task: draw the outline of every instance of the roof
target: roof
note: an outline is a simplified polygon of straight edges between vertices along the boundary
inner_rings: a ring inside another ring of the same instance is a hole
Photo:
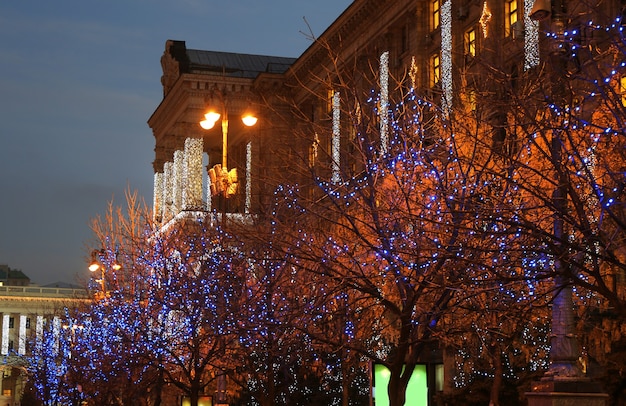
[[[21,270],[13,269],[4,264],[0,266],[0,281],[15,280],[19,279],[26,280],[30,280],[28,276],[24,274]]]
[[[296,60],[296,58],[261,55],[235,53],[187,49],[186,54],[189,61],[189,70],[195,70],[212,71],[226,76],[250,78],[255,78],[261,73],[284,73]]]

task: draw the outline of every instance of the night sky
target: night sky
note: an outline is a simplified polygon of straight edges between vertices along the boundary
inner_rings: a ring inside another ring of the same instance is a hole
[[[80,284],[87,276],[88,246],[94,238],[89,226],[91,219],[105,213],[108,202],[124,206],[124,190],[137,190],[151,208],[153,175],[152,167],[154,140],[147,121],[162,99],[160,59],[168,39],[186,41],[187,48],[293,57],[299,56],[310,44],[309,29],[319,36],[351,2],[347,0],[225,0],[220,2],[212,0],[116,0],[104,1],[74,0],[52,1],[0,1],[0,263],[23,271],[36,285],[60,282]]]

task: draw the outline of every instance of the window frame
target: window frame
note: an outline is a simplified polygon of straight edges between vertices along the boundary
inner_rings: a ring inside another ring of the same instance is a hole
[[[477,33],[478,31],[476,26],[472,26],[466,30],[464,34],[464,51],[465,55],[468,55],[472,57],[475,57],[478,51],[478,37]]]
[[[440,82],[441,78],[441,56],[438,52],[430,56],[429,63],[429,75],[430,87],[433,88],[437,86]]]
[[[430,17],[431,31],[434,31],[440,28],[441,24],[441,0],[431,0],[430,5]]]
[[[520,21],[519,14],[519,0],[507,0],[505,4],[505,12],[506,34],[508,36],[513,36],[513,25]]]

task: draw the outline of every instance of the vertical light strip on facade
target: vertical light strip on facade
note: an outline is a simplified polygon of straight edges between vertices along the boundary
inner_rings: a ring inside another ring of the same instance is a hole
[[[26,330],[27,316],[25,315],[20,315],[19,329],[18,348],[18,354],[21,355],[25,355],[26,353]]]
[[[182,208],[183,182],[183,172],[184,152],[181,150],[176,150],[174,153],[174,158],[172,179],[173,183],[173,215],[177,215]]]
[[[53,354],[56,355],[59,353],[60,344],[60,340],[61,322],[59,317],[54,315],[52,327],[53,337],[54,342],[53,343]]]
[[[163,191],[163,173],[157,171],[154,175],[154,181],[153,212],[153,216],[154,220],[158,220],[162,217],[163,203],[162,205]]]
[[[36,319],[36,341],[37,343],[41,343],[43,339],[44,318],[43,316],[37,314]]]
[[[341,181],[340,170],[340,144],[341,112],[341,101],[339,92],[334,92],[333,96],[332,105],[333,122],[332,127],[332,142],[331,146],[332,152],[332,182],[337,183]]]
[[[442,105],[444,112],[449,112],[452,107],[453,86],[452,83],[452,11],[451,0],[447,0],[442,6],[441,11],[441,79],[443,95],[442,100]]]
[[[388,120],[389,115],[388,111],[389,107],[389,51],[385,51],[380,56],[379,68],[380,94],[380,108],[379,112],[380,126],[380,150],[383,155],[388,152],[389,142],[388,129],[389,125]]]
[[[166,222],[170,220],[172,215],[172,203],[173,205],[172,196],[172,162],[167,162],[164,164],[163,187],[163,197],[162,201],[163,207],[163,217],[162,221]]]
[[[246,214],[250,213],[251,203],[251,183],[252,161],[252,143],[250,140],[246,145],[246,175],[245,198],[245,202],[244,211]]]
[[[204,206],[202,193],[203,179],[203,142],[202,138],[187,138],[185,141],[183,167],[183,201],[182,210],[203,210]]]
[[[9,341],[10,337],[9,336],[10,331],[9,328],[9,323],[10,315],[8,314],[3,314],[2,325],[2,340],[0,348],[0,353],[3,355],[8,355],[9,347]]]
[[[540,61],[539,44],[539,22],[531,19],[530,14],[535,0],[524,0],[524,14],[525,38],[524,49],[525,53],[524,70],[527,70],[538,65]]]

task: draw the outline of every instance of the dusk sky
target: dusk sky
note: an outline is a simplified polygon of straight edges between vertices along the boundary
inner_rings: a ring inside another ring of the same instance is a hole
[[[168,39],[186,41],[187,48],[280,56],[297,57],[310,45],[309,26],[315,35],[321,34],[352,1],[346,0],[179,0],[117,0],[101,1],[77,0],[50,1],[21,0],[0,2],[0,228],[0,263],[23,271],[34,283],[43,285],[59,281],[80,284],[89,274],[87,268],[88,244],[94,241],[89,225],[92,218],[103,213],[111,199],[116,206],[123,205],[125,189],[136,190],[151,208],[152,202],[154,140],[147,121],[162,99],[160,59]]]

